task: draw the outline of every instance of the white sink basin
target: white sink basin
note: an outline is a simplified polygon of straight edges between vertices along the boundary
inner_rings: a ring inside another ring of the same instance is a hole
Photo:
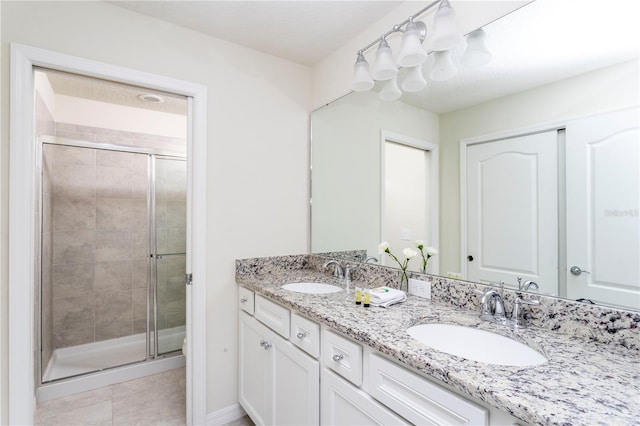
[[[539,365],[548,362],[546,358],[538,352],[519,342],[497,334],[470,327],[446,324],[423,324],[410,327],[407,331],[410,336],[424,344],[434,349],[453,355],[472,360],[489,364],[524,367]]]
[[[329,284],[312,282],[299,282],[297,283],[291,283],[282,285],[282,288],[286,290],[295,292],[311,294],[326,294],[338,292],[343,290],[341,287]]]

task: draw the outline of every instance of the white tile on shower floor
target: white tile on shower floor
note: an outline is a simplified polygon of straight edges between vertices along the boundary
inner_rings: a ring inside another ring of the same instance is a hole
[[[184,389],[184,383],[185,367],[176,369],[146,377],[108,386],[103,388],[53,400],[38,403],[35,421],[35,425],[116,425],[185,425],[186,405]]]

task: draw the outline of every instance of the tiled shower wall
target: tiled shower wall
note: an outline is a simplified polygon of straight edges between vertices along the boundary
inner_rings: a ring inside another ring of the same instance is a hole
[[[147,200],[147,155],[80,148],[46,145],[45,178],[45,193],[50,193],[53,216],[50,224],[52,239],[52,321],[42,327],[52,325],[53,349],[141,333],[146,330],[147,296]],[[184,258],[176,257],[160,263],[158,270],[159,328],[185,325]],[[57,123],[56,135],[77,139],[133,146],[159,148],[177,155],[186,155],[186,140],[180,139]],[[184,177],[166,176],[168,193],[160,198],[164,204],[164,216],[158,216],[159,226],[164,219],[165,244],[181,247],[183,253],[186,230],[186,209],[178,204],[186,205],[186,167]],[[187,163],[175,161],[183,167]]]
[[[140,333],[146,331],[147,257],[147,155],[62,146],[44,145],[44,162],[49,173],[45,180],[45,194],[48,188],[52,195],[53,279],[53,319],[54,347],[59,348]]]

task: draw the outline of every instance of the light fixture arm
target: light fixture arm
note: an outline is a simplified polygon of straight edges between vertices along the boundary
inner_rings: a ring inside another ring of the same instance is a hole
[[[392,29],[381,35],[381,36],[364,47],[356,52],[359,54],[363,54],[369,49],[379,43],[380,39],[384,39],[390,35],[396,32],[403,32],[402,28],[410,22],[413,22],[415,18],[416,18],[435,6],[446,0],[436,0],[426,6],[422,9],[399,24],[393,26]],[[426,36],[426,25],[420,21],[414,22],[420,31],[420,40],[423,41]]]

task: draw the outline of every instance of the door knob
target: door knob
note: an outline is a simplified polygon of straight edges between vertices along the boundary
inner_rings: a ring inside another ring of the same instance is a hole
[[[468,255],[467,258],[467,260],[471,262],[471,261],[475,260],[474,259],[472,255]]]
[[[570,271],[573,275],[578,276],[582,273],[590,274],[590,272],[588,271],[582,270],[580,267],[576,266],[572,266],[570,269]]]

